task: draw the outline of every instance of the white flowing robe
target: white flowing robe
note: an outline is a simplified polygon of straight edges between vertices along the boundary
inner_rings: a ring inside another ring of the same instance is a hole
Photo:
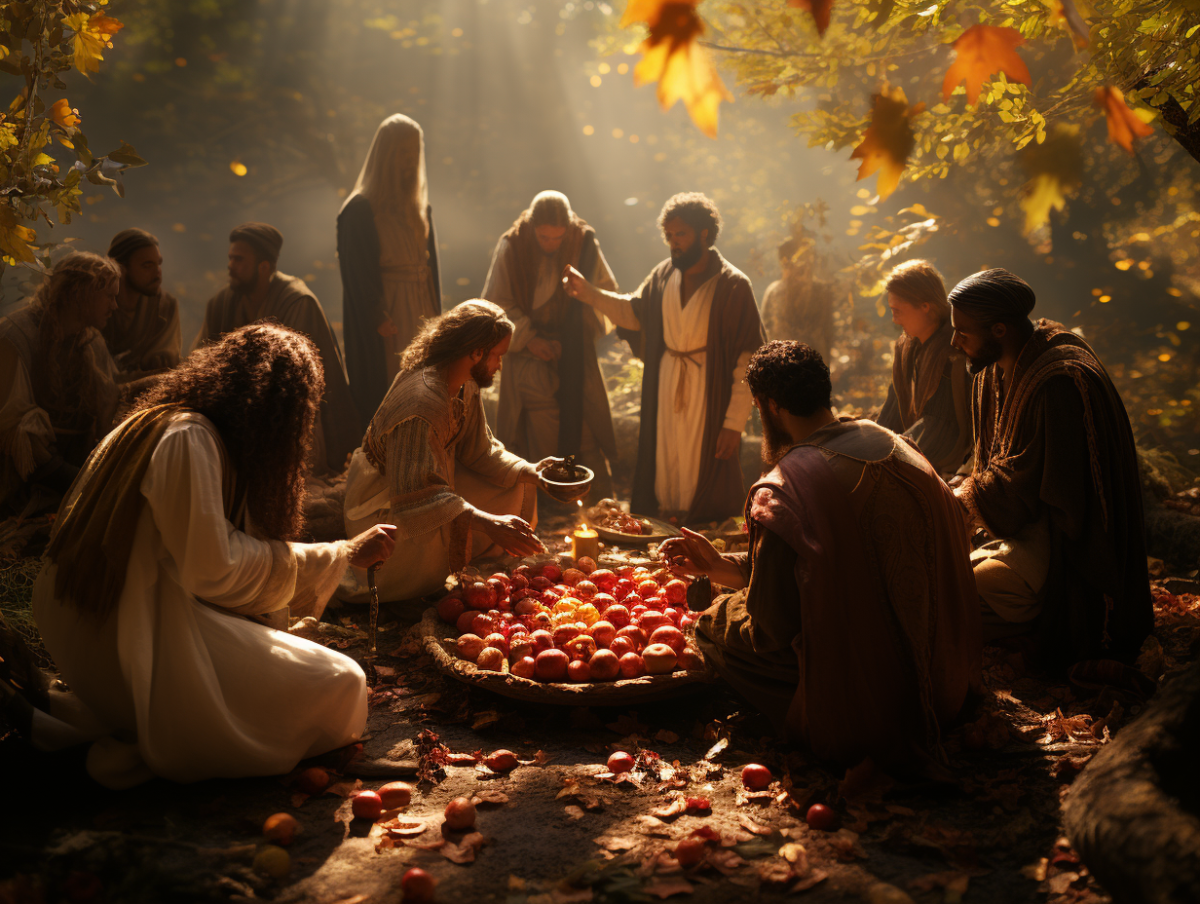
[[[301,759],[352,743],[363,735],[367,714],[365,676],[357,664],[344,655],[240,616],[276,614],[319,615],[348,564],[348,543],[304,544],[259,540],[235,528],[224,515],[219,437],[209,421],[193,415],[170,424],[155,450],[140,489],[147,500],[137,525],[125,583],[117,606],[103,624],[53,596],[57,567],[48,561],[34,585],[33,609],[43,640],[81,706],[79,725],[95,739],[87,759],[88,770],[99,783],[115,788],[129,787],[155,775],[178,781],[286,773]]]
[[[677,512],[690,510],[699,478],[707,405],[706,390],[706,350],[713,295],[718,281],[716,275],[696,288],[685,306],[681,303],[681,272],[675,269],[667,282],[662,301],[663,334],[667,350],[663,355],[658,388],[658,403],[655,493],[662,512]],[[724,428],[743,431],[753,403],[751,394],[743,379],[750,355],[744,352],[738,359],[734,374],[733,392],[725,414]]]

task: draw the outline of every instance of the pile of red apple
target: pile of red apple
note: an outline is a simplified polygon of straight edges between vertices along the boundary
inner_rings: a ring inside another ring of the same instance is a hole
[[[509,575],[500,571],[485,580],[466,575],[460,577],[459,586],[437,604],[438,617],[458,628],[457,655],[481,669],[507,673],[543,682],[602,682],[704,668],[700,654],[687,642],[695,618],[686,605],[687,583],[662,568],[624,566],[614,570],[599,568],[591,558],[584,557],[565,569],[558,563],[516,566]]]

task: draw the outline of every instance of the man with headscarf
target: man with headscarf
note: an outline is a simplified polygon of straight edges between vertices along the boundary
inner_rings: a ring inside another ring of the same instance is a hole
[[[1144,536],[1143,510],[1135,444],[1126,409],[1103,366],[1085,340],[1054,321],[1028,319],[1037,299],[1030,285],[1004,269],[991,269],[967,277],[950,292],[954,346],[965,353],[975,378],[972,409],[975,440],[974,469],[956,491],[974,526],[983,527],[994,539],[972,555],[981,600],[985,640],[1032,629],[1044,660],[1062,666],[1093,658],[1128,659],[1135,656],[1153,624]]]
[[[182,343],[178,301],[162,289],[162,258],[157,237],[144,230],[131,227],[116,234],[110,243],[107,255],[121,267],[121,280],[116,309],[104,329],[103,334],[111,354],[122,372],[122,380],[132,380],[175,367],[180,363]]]
[[[631,507],[638,514],[679,517],[685,524],[725,519],[740,512],[745,493],[740,461],[740,442],[754,401],[742,378],[751,353],[763,343],[763,331],[749,278],[726,261],[714,245],[722,224],[716,204],[701,193],[680,193],[666,202],[657,222],[671,255],[653,270],[633,295],[617,295],[592,286],[578,270],[570,266],[564,275],[565,291],[610,318],[644,364],[638,448]]]
[[[979,613],[960,507],[928,462],[901,437],[865,419],[835,418],[830,408],[831,383],[828,370],[818,352],[799,342],[774,340],[753,353],[745,377],[762,417],[764,474],[751,490],[745,506],[749,552],[721,555],[703,535],[690,531],[663,544],[660,552],[674,569],[704,573],[735,592],[720,595],[700,618],[695,631],[700,648],[719,673],[791,739],[805,743],[822,759],[852,766],[868,755],[881,765],[915,770],[941,759],[939,735],[980,681]]]
[[[401,113],[386,118],[378,127],[353,190],[337,217],[337,246],[343,286],[343,322],[350,390],[361,418],[369,418],[381,402],[399,368],[400,355],[418,333],[423,321],[441,314],[441,293],[437,243],[427,184],[422,130],[418,123]]]
[[[318,299],[301,279],[278,271],[276,266],[283,242],[282,233],[266,223],[249,222],[238,226],[230,233],[228,259],[229,286],[219,292],[208,302],[205,319],[193,348],[219,341],[220,337],[244,325],[265,320],[272,320],[304,334],[317,346],[324,368],[324,389],[310,459],[314,472],[340,473],[345,469],[348,456],[358,444],[361,435],[359,418],[349,391],[340,348]]]
[[[500,239],[494,253],[482,296],[503,308],[515,325],[501,387],[495,435],[509,448],[528,459],[575,455],[577,462],[592,469],[596,476],[589,495],[594,500],[613,494],[608,461],[617,456],[616,441],[608,398],[595,350],[595,339],[608,331],[608,319],[566,294],[560,277],[567,266],[573,266],[597,288],[616,292],[616,281],[600,249],[594,230],[572,211],[568,198],[558,191],[542,191]]]
[[[375,576],[381,600],[408,601],[441,589],[447,576],[464,568],[472,559],[510,554],[526,557],[544,549],[534,533],[538,472],[553,460],[531,463],[506,450],[489,430],[480,391],[492,384],[511,341],[514,325],[496,304],[481,299],[464,302],[437,318],[427,321],[402,358],[400,373],[368,426],[361,448],[354,452],[346,484],[345,523],[348,536],[383,522],[397,525],[398,552]],[[369,600],[365,573],[356,569],[338,591],[339,598],[356,602]]]

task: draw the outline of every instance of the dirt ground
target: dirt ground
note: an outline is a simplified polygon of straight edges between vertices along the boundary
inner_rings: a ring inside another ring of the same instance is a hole
[[[347,796],[356,787],[378,788],[386,779],[357,780],[337,775],[337,754],[318,761],[336,774],[330,790],[311,798],[299,792],[293,776],[178,784],[159,780],[127,792],[107,792],[86,778],[80,751],[51,756],[35,754],[13,735],[0,740],[9,793],[0,841],[0,902],[157,902],[269,900],[337,904],[398,901],[402,873],[418,865],[438,878],[438,900],[546,904],[582,901],[733,901],[803,897],[815,902],[1080,902],[1108,900],[1061,836],[1060,803],[1087,760],[1144,705],[1148,682],[1119,677],[1060,684],[1031,672],[1020,644],[987,648],[984,696],[945,740],[951,768],[944,783],[898,784],[866,764],[839,774],[777,744],[765,719],[718,682],[677,699],[630,708],[556,708],[500,699],[442,676],[412,634],[413,620],[385,610],[379,640],[380,683],[372,693],[366,755],[403,761],[416,759],[423,738],[428,768],[449,760],[440,783],[422,782],[390,834],[352,817]],[[1170,593],[1156,582],[1157,629],[1139,667],[1149,678],[1168,680],[1194,658],[1200,637],[1200,601],[1190,593]],[[289,812],[301,823],[285,877],[272,879],[255,872],[252,862],[264,845],[262,822],[273,813]],[[365,611],[342,612],[340,623],[325,625],[323,641],[360,660],[365,655]],[[442,810],[456,796],[480,796],[475,834],[442,832]],[[768,791],[752,795],[741,789],[741,768],[751,761],[768,765],[776,780]],[[513,749],[524,763],[508,774],[494,774],[471,756],[500,748]],[[671,854],[678,840],[696,832],[706,843],[703,863],[683,869]],[[639,769],[621,783],[603,776],[610,751],[639,752]],[[827,803],[838,816],[834,832],[810,829],[803,818],[812,803]],[[1200,586],[1176,582],[1171,589],[1194,591]]]

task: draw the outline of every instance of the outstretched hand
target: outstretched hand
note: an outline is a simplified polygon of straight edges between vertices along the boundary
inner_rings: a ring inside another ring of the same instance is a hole
[[[351,549],[350,564],[355,567],[365,569],[386,561],[391,555],[395,547],[396,526],[389,524],[376,524],[349,541]]]
[[[587,295],[592,286],[581,272],[571,265],[567,265],[564,269],[562,276],[562,283],[564,291],[569,295],[586,303],[589,301]]]
[[[496,515],[476,511],[474,518],[474,526],[482,531],[498,546],[505,550],[508,554],[520,557],[525,557],[545,552],[545,548],[528,523],[516,515]]]
[[[659,554],[665,561],[669,570],[676,575],[685,576],[701,574],[707,575],[717,583],[727,587],[738,588],[745,586],[745,579],[739,567],[734,563],[724,558],[707,537],[686,527],[680,527],[683,536],[669,538],[660,545]]]

